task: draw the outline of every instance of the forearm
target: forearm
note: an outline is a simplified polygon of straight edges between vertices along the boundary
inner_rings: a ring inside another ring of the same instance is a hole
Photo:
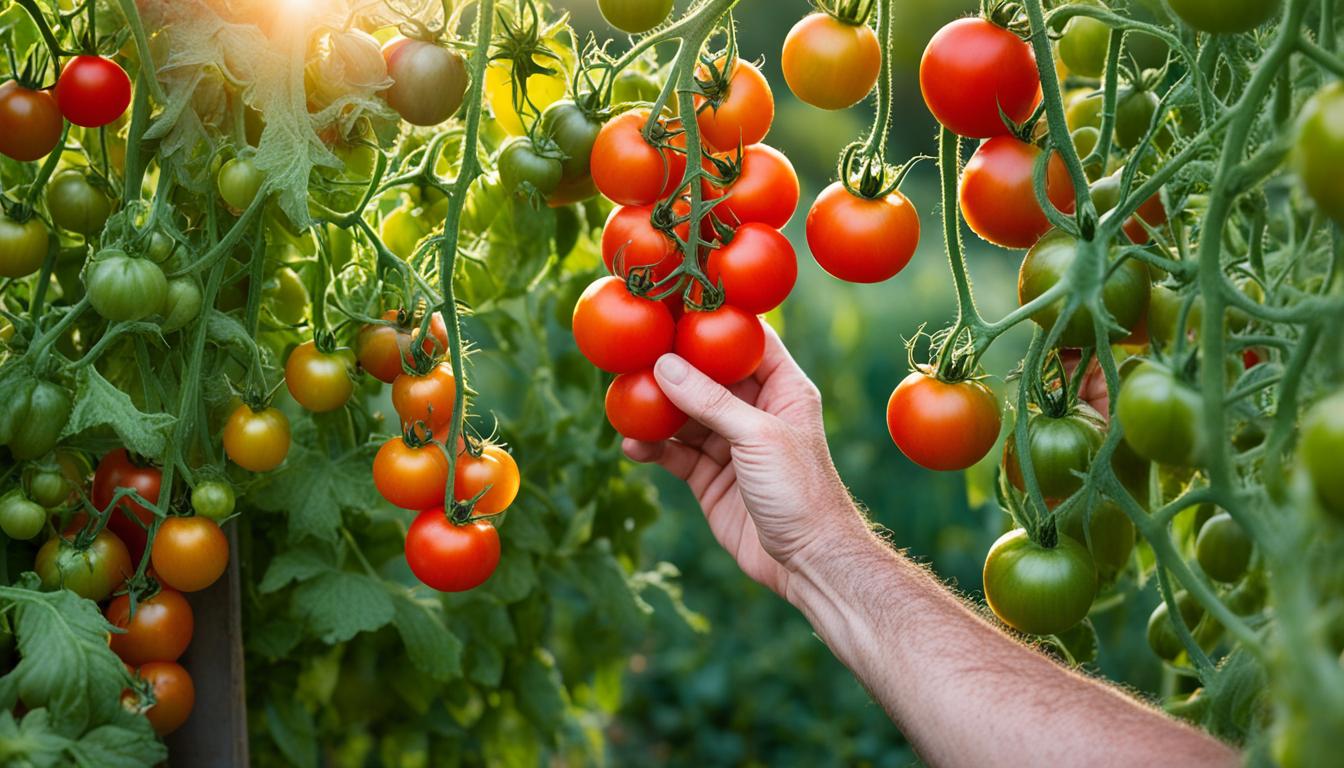
[[[1118,691],[1066,669],[1001,632],[974,613],[932,576],[868,532],[856,515],[849,515],[809,558],[805,558],[789,581],[787,598],[802,611],[828,646],[864,683],[929,764],[937,766],[1059,764],[1118,765],[1232,765],[1240,762],[1236,752],[1205,735],[1142,705]]]

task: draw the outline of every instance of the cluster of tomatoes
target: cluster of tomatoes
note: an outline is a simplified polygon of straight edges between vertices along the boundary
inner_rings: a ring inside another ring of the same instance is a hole
[[[136,681],[122,698],[127,708],[144,712],[157,734],[173,732],[185,722],[194,706],[195,690],[190,675],[178,662],[193,637],[193,611],[184,594],[207,589],[224,574],[229,558],[229,543],[219,524],[233,512],[234,496],[231,486],[220,480],[202,479],[190,493],[194,516],[169,516],[156,523],[155,513],[144,504],[159,505],[162,477],[161,469],[121,447],[104,454],[89,480],[89,464],[81,453],[62,448],[31,464],[24,474],[23,485],[0,498],[0,527],[11,539],[30,540],[52,525],[56,532],[36,552],[34,569],[46,589],[63,588],[104,605],[104,616],[115,630],[109,634],[109,644]],[[107,514],[105,526],[90,526],[89,508]],[[137,569],[149,548],[149,560],[143,577],[136,579]]]
[[[131,101],[131,84],[128,75],[115,61],[96,55],[73,56],[65,65],[51,91],[40,89],[31,77],[23,77],[0,84],[0,153],[23,162],[38,160],[53,151],[61,140],[65,120],[80,127],[96,128],[111,124],[124,114]]]
[[[449,343],[443,317],[435,312],[421,322],[404,312],[392,310],[384,314],[384,323],[363,326],[356,345],[360,366],[376,379],[392,385],[392,400],[403,434],[386,441],[373,462],[373,480],[380,493],[393,505],[419,513],[409,528],[405,544],[406,559],[413,573],[426,585],[445,592],[467,591],[485,582],[495,570],[500,560],[500,539],[492,519],[509,509],[520,489],[520,472],[512,456],[502,446],[457,437],[453,470],[447,453],[458,390],[451,364],[437,358]],[[304,347],[299,347],[291,357],[286,376],[293,393],[300,378],[289,375],[289,367]],[[450,470],[452,474],[453,502],[446,504]],[[307,407],[331,405],[299,401]],[[321,353],[315,351],[304,353],[308,360]],[[338,364],[328,355],[327,364]]]
[[[725,58],[698,68],[697,129],[704,144],[697,184],[709,211],[699,222],[693,264],[682,259],[691,236],[692,203],[682,183],[687,163],[684,129],[675,118],[654,117],[640,108],[617,115],[601,127],[592,149],[590,167],[596,190],[617,203],[602,232],[602,255],[610,274],[587,287],[574,308],[573,331],[581,353],[598,368],[617,375],[606,394],[606,416],[621,435],[650,442],[674,436],[688,418],[660,391],[651,368],[661,355],[674,351],[717,382],[729,386],[752,375],[763,358],[765,337],[758,315],[774,310],[787,298],[797,280],[797,256],[781,229],[797,210],[800,183],[785,155],[763,142],[774,118],[774,100],[765,78],[753,63]]]

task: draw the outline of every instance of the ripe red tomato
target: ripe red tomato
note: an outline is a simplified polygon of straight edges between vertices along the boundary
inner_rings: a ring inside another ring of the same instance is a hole
[[[215,521],[202,516],[184,517],[168,517],[159,527],[152,545],[151,562],[160,582],[183,592],[200,591],[214,584],[228,567],[229,553],[228,539]]]
[[[405,544],[406,559],[412,571],[419,580],[430,587],[443,592],[460,592],[470,590],[484,583],[498,566],[500,555],[500,544],[497,530],[487,521],[477,521],[460,526],[448,520],[442,507],[421,512],[409,527]]]
[[[91,502],[100,512],[110,505],[117,488],[131,488],[150,503],[158,504],[162,474],[158,468],[132,458],[124,448],[118,448],[105,455],[100,461],[94,475],[90,493]],[[123,498],[109,518],[107,527],[125,543],[133,560],[139,562],[146,546],[148,525],[153,521],[154,512],[127,498]]]
[[[398,376],[392,386],[392,403],[404,426],[422,422],[434,432],[451,422],[455,404],[456,384],[450,362],[443,362],[438,364],[423,376],[404,373]]]
[[[668,276],[680,262],[680,255],[675,241],[664,232],[654,227],[651,222],[654,207],[650,205],[638,206],[620,206],[613,209],[603,229],[601,246],[603,259],[608,271],[615,275],[626,276],[631,268],[651,266],[651,278],[656,282]]]
[[[971,229],[987,241],[1006,248],[1030,248],[1052,227],[1034,193],[1033,178],[1034,166],[1043,150],[1009,136],[991,138],[980,146],[968,161],[962,176],[959,196],[962,213]],[[1072,212],[1075,206],[1074,189],[1063,161],[1057,153],[1051,155],[1047,168],[1047,193],[1053,206],[1066,213]]]
[[[375,485],[384,498],[394,505],[405,509],[422,510],[442,505],[445,499],[448,479],[448,459],[439,445],[410,446],[401,437],[393,437],[381,447],[373,462],[373,476]]]
[[[647,142],[642,134],[643,127],[649,116],[649,110],[634,110],[614,117],[600,131],[594,144],[590,164],[592,178],[600,192],[621,205],[649,205],[659,199],[671,196],[679,186],[685,171],[685,154],[672,149],[654,147]]]
[[[613,373],[627,373],[652,366],[659,356],[672,350],[675,325],[668,307],[663,303],[632,295],[623,280],[611,276],[600,278],[589,285],[576,303],[572,326],[576,342],[581,353],[598,368]]]
[[[927,365],[911,373],[894,390],[887,405],[887,423],[894,442],[909,459],[928,469],[939,471],[954,471],[966,469],[984,458],[993,447],[1000,433],[1001,417],[997,400],[992,391],[980,381],[945,382],[939,379]]]
[[[154,661],[176,661],[186,650],[191,640],[194,627],[194,616],[189,603],[179,591],[166,587],[149,599],[139,601],[132,617],[129,595],[119,595],[110,602],[105,611],[106,620],[114,626],[126,630],[124,633],[111,633],[110,646],[125,664],[135,666]]]
[[[247,470],[254,472],[267,472],[279,466],[286,458],[291,442],[289,421],[283,413],[274,407],[255,410],[249,405],[242,404],[235,409],[226,423],[221,436],[223,447],[230,460]]]
[[[137,671],[137,675],[151,684],[156,702],[145,714],[157,735],[164,736],[180,728],[189,717],[194,707],[195,691],[193,682],[188,672],[178,663],[171,661],[157,661],[144,664]]]
[[[307,410],[318,413],[329,412],[343,407],[353,394],[354,384],[350,374],[354,364],[353,354],[346,350],[325,353],[318,350],[314,341],[310,340],[299,345],[290,353],[285,366],[285,379],[288,390],[297,402]]]
[[[361,367],[380,381],[391,384],[403,371],[403,360],[409,365],[412,361],[412,345],[414,340],[419,338],[420,317],[407,318],[407,325],[398,325],[399,310],[387,310],[382,317],[386,324],[370,324],[362,327],[356,341],[357,356]],[[430,320],[429,335],[421,343],[422,350],[432,357],[444,353],[448,347],[447,329],[441,313],[435,312]]]
[[[870,93],[880,74],[882,52],[875,33],[869,25],[846,23],[826,13],[813,13],[800,20],[789,32],[784,43],[780,62],[786,82],[794,94],[803,102],[822,109],[833,110],[845,109],[858,103]]]
[[[726,90],[717,103],[710,103],[702,96],[696,95],[697,123],[703,137],[710,146],[723,150],[733,150],[740,146],[756,144],[764,139],[773,122],[775,107],[773,96],[767,80],[755,65],[738,57],[732,67]],[[709,78],[709,70],[702,64],[697,67],[697,77],[703,81]],[[714,66],[722,69],[724,64],[721,58]]]
[[[687,415],[675,406],[661,390],[651,368],[617,376],[608,389],[605,400],[605,408],[608,419],[617,432],[625,437],[648,442],[656,442],[672,438],[688,421]]]
[[[741,160],[738,176],[725,185],[711,184],[707,186],[707,196],[713,198],[727,195],[728,199],[716,206],[713,211],[721,220],[733,226],[753,222],[766,224],[777,229],[783,228],[796,211],[800,194],[798,177],[791,163],[783,153],[765,144],[755,144],[744,148],[740,156],[736,149],[720,156],[725,158]]]
[[[0,85],[0,153],[20,161],[34,161],[50,153],[59,142],[63,126],[62,114],[55,100],[49,92],[24,88],[13,80]]]
[[[1168,221],[1168,214],[1162,202],[1160,192],[1150,197],[1139,206],[1135,214],[1128,219],[1123,226],[1123,231],[1132,242],[1138,245],[1145,245],[1152,239],[1147,229],[1143,225],[1145,221],[1149,227],[1158,228]]]
[[[878,283],[893,277],[909,263],[918,245],[920,233],[919,214],[902,192],[894,191],[882,198],[870,199],[851,194],[841,182],[834,182],[820,194],[807,215],[806,234],[809,247],[817,263],[832,276],[852,283]]]
[[[721,286],[724,291],[725,301],[752,314],[763,314],[780,305],[793,289],[798,275],[797,259],[791,244],[779,231],[764,224],[749,223],[736,230],[730,241],[711,252],[705,269],[710,281]]]
[[[112,123],[123,115],[131,101],[131,82],[125,71],[112,60],[98,56],[80,55],[69,60],[62,71],[54,90],[55,97],[62,113],[69,122],[82,127],[95,128]]]
[[[1013,33],[982,18],[962,18],[947,24],[932,37],[922,57],[919,74],[921,89],[926,103],[936,119],[955,134],[971,138],[987,138],[1010,133],[1000,116],[1000,110],[1016,123],[1021,123],[1031,115],[1040,96],[1039,74],[1031,46]]]
[[[676,325],[675,352],[712,379],[726,386],[748,378],[757,370],[764,356],[765,336],[761,321],[753,314],[728,303],[712,311],[689,312]]]
[[[479,458],[463,451],[457,458],[454,482],[454,498],[460,502],[467,502],[482,493],[473,510],[476,515],[494,515],[505,511],[514,501],[520,488],[520,474],[516,462],[506,450],[496,445],[487,445],[482,448]]]

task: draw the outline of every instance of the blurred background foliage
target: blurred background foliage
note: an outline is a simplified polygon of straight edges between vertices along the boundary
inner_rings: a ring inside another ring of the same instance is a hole
[[[772,320],[825,397],[827,434],[841,475],[875,522],[890,531],[890,540],[968,597],[982,602],[980,569],[989,546],[1007,526],[991,494],[997,452],[969,473],[935,474],[916,467],[901,454],[887,434],[884,407],[892,389],[909,371],[904,342],[924,328],[935,331],[954,317],[955,298],[942,245],[937,172],[933,162],[919,165],[902,188],[922,212],[922,245],[909,267],[889,282],[874,286],[847,284],[827,276],[810,257],[803,228],[807,205],[834,178],[836,158],[845,144],[867,131],[871,103],[844,112],[825,112],[796,101],[784,83],[778,59],[784,36],[810,6],[802,0],[744,1],[736,14],[741,56],[762,62],[778,103],[774,126],[766,141],[789,155],[802,181],[802,204],[786,231],[797,248],[801,270],[796,290]],[[662,513],[645,537],[647,564],[666,560],[678,566],[686,606],[707,620],[698,630],[656,599],[653,629],[628,666],[622,702],[607,733],[610,757],[616,765],[909,765],[918,759],[882,710],[812,632],[800,613],[741,574],[712,538],[696,504],[684,487],[655,469],[643,470],[659,490]],[[899,3],[895,55],[894,123],[888,146],[892,161],[936,152],[936,125],[922,103],[917,80],[918,60],[929,37],[943,24],[976,8],[969,0],[913,0]],[[1095,617],[1100,645],[1099,672],[1140,692],[1157,694],[1161,672],[1143,640],[1143,628],[1156,596],[1148,595]],[[1000,316],[1015,307],[1019,255],[992,247],[971,235],[967,242],[977,300],[987,318]],[[1020,361],[1028,335],[1020,331],[1001,340],[984,359],[992,387],[1004,394],[1004,377]],[[556,7],[570,11],[576,31],[611,35],[590,0],[559,0]]]

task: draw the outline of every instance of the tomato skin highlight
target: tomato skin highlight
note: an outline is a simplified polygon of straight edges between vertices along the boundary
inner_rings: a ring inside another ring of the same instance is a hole
[[[799,180],[792,164],[782,152],[765,144],[755,144],[744,148],[740,155],[734,150],[722,157],[740,158],[740,175],[726,186],[711,183],[708,197],[729,196],[712,210],[725,223],[735,226],[753,222],[763,223],[776,229],[783,229],[796,211],[800,195]]]
[[[406,559],[412,571],[421,582],[441,592],[463,592],[479,586],[487,581],[498,565],[500,557],[500,544],[498,532],[488,521],[478,521],[459,526],[448,520],[442,507],[421,512],[408,529],[405,546]]]
[[[591,176],[599,191],[614,202],[623,205],[649,205],[674,193],[679,185],[685,172],[686,159],[684,154],[667,148],[660,149],[646,142],[641,132],[649,116],[649,110],[635,110],[615,116],[603,126],[594,143],[590,163]]]
[[[164,520],[157,531],[151,551],[151,560],[156,574],[162,583],[182,592],[196,592],[210,587],[224,574],[229,562],[229,542],[219,525],[211,519],[199,516],[187,517],[174,516]]]
[[[726,304],[712,311],[690,312],[677,322],[674,351],[694,367],[720,384],[728,386],[748,378],[756,371],[763,359],[765,344],[765,334],[760,320],[754,315],[733,305]]]
[[[797,258],[789,241],[778,230],[763,224],[751,223],[742,226],[734,233],[731,241],[711,252],[706,265],[706,273],[710,281],[722,287],[726,302],[753,314],[764,314],[779,306],[790,294],[796,282],[798,273]]]
[[[118,448],[105,455],[100,461],[94,474],[90,494],[91,502],[100,511],[107,509],[118,487],[131,488],[150,503],[158,504],[162,478],[161,470],[156,467],[134,463],[125,448]],[[146,526],[153,522],[154,512],[127,497],[118,502],[118,507],[108,519],[107,528],[118,536],[127,546],[132,557],[138,562],[146,546],[147,536]]]
[[[190,605],[179,591],[164,587],[156,595],[137,604],[135,614],[131,616],[129,595],[118,595],[106,607],[104,614],[109,623],[127,631],[123,633],[111,633],[110,644],[112,649],[124,663],[135,667],[151,661],[175,661],[185,652],[192,638],[194,627],[194,616]]]
[[[999,136],[988,140],[975,151],[964,169],[959,191],[960,208],[968,226],[986,241],[1005,248],[1029,248],[1052,228],[1035,194],[1033,176],[1035,164],[1042,151],[1036,146],[1022,142],[1011,136]],[[1057,153],[1052,153],[1047,166],[1047,193],[1052,204],[1063,213],[1071,213],[1075,206],[1074,189],[1063,161]]]
[[[663,354],[672,350],[676,328],[669,310],[665,304],[630,294],[624,281],[615,277],[602,277],[590,284],[576,303],[573,318],[573,333],[580,352],[595,366],[610,373],[627,373],[649,367]]]
[[[171,661],[157,661],[144,664],[137,669],[137,674],[152,685],[156,702],[145,714],[157,735],[164,736],[177,730],[187,721],[194,707],[195,697],[194,684],[188,672],[178,663]]]
[[[56,101],[51,94],[45,91],[26,89],[13,80],[0,84],[0,153],[20,162],[36,161],[52,152],[59,142],[64,124],[62,114]]]
[[[847,24],[825,13],[812,13],[800,20],[790,31],[784,42],[780,62],[787,85],[798,99],[814,107],[829,110],[840,110],[853,106],[864,99],[872,90],[880,74],[882,51],[876,35],[869,26]]]
[[[738,57],[729,73],[726,92],[718,104],[708,103],[703,96],[696,96],[697,122],[703,137],[712,147],[724,150],[732,150],[761,142],[767,134],[774,119],[775,103],[768,81],[755,65]],[[697,76],[704,80],[710,75],[703,64],[697,67]],[[725,65],[721,59],[714,66],[721,68]]]
[[[384,443],[373,460],[373,484],[388,502],[403,509],[421,510],[443,505],[448,486],[448,458],[438,445],[410,446],[398,436]]]
[[[285,379],[287,388],[296,401],[307,410],[317,413],[334,411],[344,406],[353,394],[354,384],[350,374],[354,363],[353,355],[347,351],[324,353],[318,350],[315,342],[310,340],[301,344],[290,353],[285,366]]]
[[[921,59],[919,77],[924,100],[937,121],[954,133],[969,138],[987,138],[1010,133],[1000,116],[1000,108],[1013,121],[1020,124],[1030,116],[1040,95],[1039,74],[1031,46],[1011,32],[980,18],[963,18],[947,24],[932,37]]]
[[[244,404],[237,407],[229,418],[222,433],[223,447],[230,460],[247,470],[254,472],[267,472],[279,466],[286,457],[291,444],[290,427],[287,417],[278,409],[271,407],[256,411]]]
[[[688,417],[663,393],[651,368],[631,373],[623,374],[615,378],[609,387],[605,399],[605,409],[608,420],[616,431],[624,437],[647,442],[657,442],[671,438],[687,423]]]
[[[1066,536],[1060,536],[1054,548],[1046,549],[1030,540],[1025,530],[1017,529],[1005,534],[993,544],[986,559],[983,576],[986,600],[993,612],[1006,624],[1022,632],[1037,635],[1057,634],[1075,626],[1087,616],[1096,593],[1097,577],[1091,557],[1083,545]]]
[[[929,367],[923,366],[910,374],[893,390],[887,406],[887,422],[893,441],[907,458],[925,468],[937,471],[957,471],[966,469],[984,458],[997,441],[1001,428],[1001,417],[996,397],[988,387],[978,381],[944,382],[935,377]]]
[[[465,503],[483,493],[472,510],[475,515],[497,515],[508,509],[516,498],[520,488],[520,473],[514,458],[501,447],[496,445],[483,446],[479,458],[465,452],[458,454],[454,481],[454,497],[458,502]]]
[[[874,200],[853,195],[839,182],[834,182],[821,193],[809,211],[806,222],[806,236],[810,251],[819,265],[832,276],[848,282],[870,284],[885,281],[896,275],[909,263],[917,248],[920,235],[919,215],[912,203],[899,190]]]
[[[72,58],[65,64],[54,90],[54,95],[62,113],[69,122],[82,127],[97,128],[114,122],[124,114],[131,101],[131,82],[125,71],[113,61],[99,56],[81,55]]]

